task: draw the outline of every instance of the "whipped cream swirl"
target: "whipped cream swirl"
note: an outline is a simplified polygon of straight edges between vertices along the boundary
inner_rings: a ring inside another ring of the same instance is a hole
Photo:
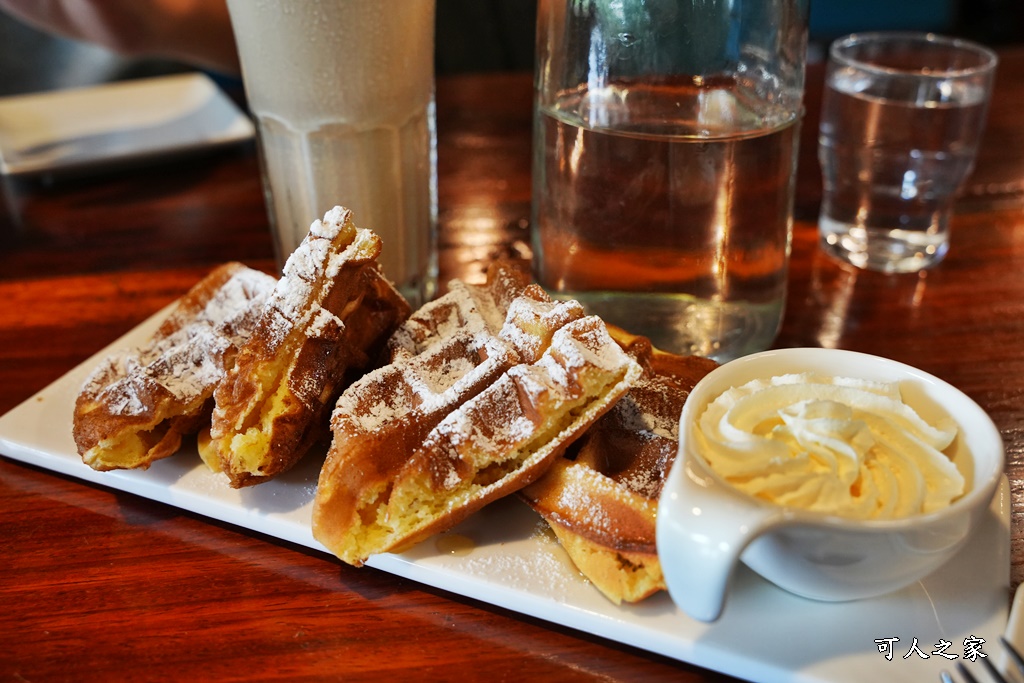
[[[707,407],[697,424],[697,450],[710,467],[737,488],[753,496],[782,505],[858,519],[893,519],[942,509],[963,493],[965,480],[943,451],[954,441],[957,428],[950,417],[932,426],[902,401],[898,384],[807,374],[791,374],[756,380],[724,392]]]

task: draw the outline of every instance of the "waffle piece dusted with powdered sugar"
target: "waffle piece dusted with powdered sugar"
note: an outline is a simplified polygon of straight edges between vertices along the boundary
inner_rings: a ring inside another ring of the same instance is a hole
[[[172,455],[179,449],[183,435],[197,432],[209,418],[214,390],[234,362],[237,350],[250,336],[263,305],[275,285],[275,278],[237,263],[228,263],[216,269],[192,288],[177,304],[145,346],[107,357],[88,377],[76,401],[72,433],[84,462],[95,469],[148,468],[153,461]]]
[[[623,399],[589,429],[539,480],[522,490],[521,495],[548,523],[578,569],[612,602],[636,602],[666,587],[655,546],[656,510],[663,483],[677,452],[679,420],[684,402],[695,384],[718,364],[708,358],[676,356],[653,348],[648,340],[611,327],[611,334],[643,368],[643,373]]]
[[[208,441],[201,441],[200,452],[207,464],[226,473],[232,486],[239,487],[260,483],[291,468],[327,430],[328,415],[350,372],[364,370],[381,351],[385,340],[409,314],[409,305],[379,271],[376,261],[382,246],[378,235],[353,225],[351,211],[337,206],[311,225],[310,233],[287,261],[282,277],[264,308],[255,333],[239,352],[237,363],[215,392],[216,403]]]
[[[456,333],[481,333],[492,336],[501,329],[512,301],[530,284],[530,278],[526,273],[509,263],[499,262],[489,267],[485,282],[479,285],[471,284],[456,279],[450,282],[447,294],[415,311],[395,332],[387,342],[392,362],[420,354],[434,344],[447,342]]]
[[[453,282],[449,294],[419,310],[391,339],[396,361],[355,381],[342,395],[332,416],[333,441],[320,477],[313,513],[313,535],[343,561],[359,566],[371,555],[404,548],[454,525],[489,502],[513,492],[542,475],[564,448],[618,399],[640,373],[640,367],[613,342],[600,318],[585,316],[578,302],[553,302],[537,285],[527,285],[510,271],[492,267],[487,285],[480,287]]]

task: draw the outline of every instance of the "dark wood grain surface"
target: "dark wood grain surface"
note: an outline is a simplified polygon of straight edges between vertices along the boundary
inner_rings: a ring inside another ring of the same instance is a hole
[[[0,458],[0,601],[0,679],[13,681],[346,679],[657,680],[718,680],[720,675],[420,586],[375,570],[346,567],[324,556],[149,501]],[[83,177],[4,181],[0,208],[0,413],[6,412],[178,296],[215,265],[233,258],[271,271],[273,258],[252,144],[203,156]],[[1024,578],[1024,522],[1019,511],[1024,484],[1024,48],[1004,49],[979,165],[957,207],[950,254],[941,266],[918,275],[884,276],[839,266],[818,252],[815,220],[821,185],[814,153],[821,70],[813,67],[809,76],[787,312],[777,346],[828,346],[865,351],[911,363],[958,386],[989,412],[1005,439],[1013,503],[1012,584]],[[529,74],[451,76],[438,83],[439,179],[442,276],[477,279],[492,258],[529,256],[531,78]]]

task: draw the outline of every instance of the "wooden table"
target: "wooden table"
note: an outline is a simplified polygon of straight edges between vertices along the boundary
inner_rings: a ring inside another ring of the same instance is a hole
[[[716,674],[447,594],[371,569],[352,569],[324,556],[166,506],[0,458],[0,601],[0,674],[5,680],[228,679],[347,677],[665,680],[715,680]],[[254,149],[250,146],[89,178],[5,182],[0,214],[0,412],[6,412],[178,296],[215,265],[233,258],[270,270],[274,267]],[[838,347],[869,352],[911,363],[960,387],[989,412],[1004,436],[1013,498],[1012,584],[1024,579],[1024,524],[1019,510],[1024,477],[1024,49],[1003,50],[984,148],[954,220],[951,252],[943,265],[919,275],[885,276],[841,267],[818,252],[815,221],[820,187],[814,145],[821,69],[810,69],[787,314],[777,345]],[[453,77],[438,84],[440,222],[443,277],[479,278],[486,262],[500,256],[529,257],[531,78],[526,74]]]

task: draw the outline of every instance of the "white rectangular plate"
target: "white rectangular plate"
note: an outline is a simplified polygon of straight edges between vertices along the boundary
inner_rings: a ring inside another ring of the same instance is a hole
[[[1009,591],[1009,494],[1005,479],[986,519],[962,553],[928,579],[883,598],[836,604],[810,601],[785,593],[743,568],[737,572],[723,618],[711,625],[696,622],[680,612],[664,592],[637,605],[613,606],[576,571],[537,515],[513,497],[484,509],[458,527],[403,554],[374,556],[368,565],[457,594],[704,667],[759,682],[932,681],[956,663],[932,653],[942,640],[951,644],[947,651],[963,659],[965,638],[984,638],[983,652],[998,653],[996,641],[1006,625]],[[192,447],[143,471],[96,472],[80,462],[71,435],[72,408],[81,383],[100,358],[114,350],[142,344],[166,313],[162,311],[86,362],[0,418],[0,453],[21,461],[172,505],[327,553],[311,535],[310,519],[320,460],[314,458],[278,479],[242,491],[229,488],[225,476],[208,471]],[[887,660],[875,641],[898,638]],[[911,651],[915,637],[926,659]],[[443,552],[455,547],[466,549],[461,553]]]
[[[132,80],[101,85],[0,98],[0,172],[14,176],[53,172],[144,160],[156,156],[195,150],[242,141],[254,137],[254,124],[204,73],[184,74]]]

